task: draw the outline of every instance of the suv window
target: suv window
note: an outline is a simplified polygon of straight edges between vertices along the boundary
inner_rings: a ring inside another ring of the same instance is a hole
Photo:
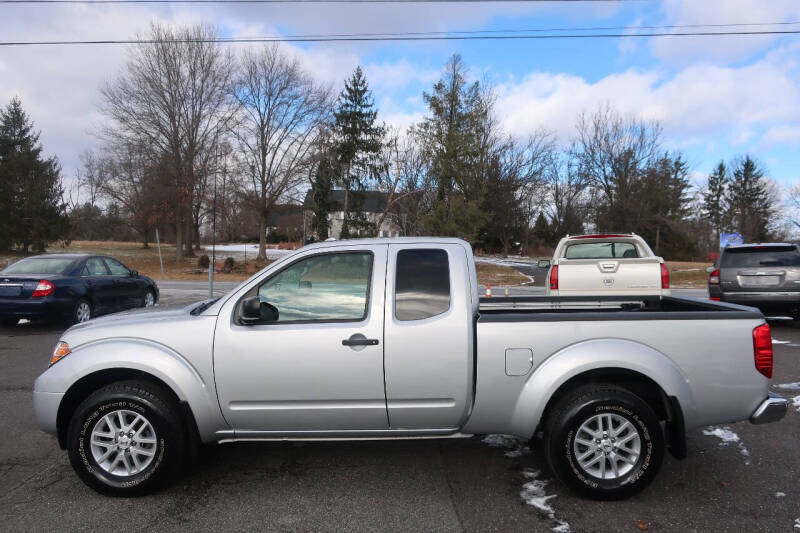
[[[258,293],[260,301],[270,303],[278,309],[279,313],[278,323],[324,321],[362,321],[366,316],[373,257],[370,252],[363,252],[352,253],[337,253],[317,255],[299,261],[283,270],[259,286]]]
[[[450,306],[450,289],[449,266],[447,252],[441,249],[409,249],[398,251],[396,265],[395,296],[395,315],[397,319],[402,321],[419,320],[435,316],[446,312]]]
[[[600,259],[623,258],[638,258],[639,254],[634,244],[627,242],[587,242],[568,245],[564,257],[567,259]]]
[[[83,270],[83,276],[101,276],[108,275],[108,271],[105,264],[101,258],[97,257],[92,257],[87,260]]]
[[[761,247],[729,248],[724,250],[720,259],[720,267],[746,268],[769,267],[773,266],[778,267],[783,267],[800,266],[800,253],[795,246],[774,246],[767,247],[763,246]]]
[[[129,269],[116,260],[109,258],[105,258],[105,261],[112,275],[119,276],[128,276],[130,273]]]

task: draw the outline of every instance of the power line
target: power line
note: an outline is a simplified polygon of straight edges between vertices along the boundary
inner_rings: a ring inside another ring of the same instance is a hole
[[[0,4],[179,4],[200,3],[223,4],[268,4],[295,3],[299,4],[308,3],[394,3],[398,4],[409,3],[610,3],[633,2],[649,2],[653,0],[0,0]]]
[[[379,34],[375,36],[351,34],[338,35],[240,38],[182,39],[172,39],[167,42],[188,43],[240,43],[327,42],[392,41],[434,41],[457,40],[533,40],[556,39],[574,39],[658,37],[715,36],[782,35],[800,34],[800,30],[762,30],[758,31],[698,32],[688,32],[672,33],[668,32],[628,33],[565,34],[511,35],[428,35],[424,36],[399,34],[393,35],[385,35]],[[148,39],[128,39],[123,40],[17,41],[0,42],[0,46],[76,45],[139,44],[156,44],[163,41]]]

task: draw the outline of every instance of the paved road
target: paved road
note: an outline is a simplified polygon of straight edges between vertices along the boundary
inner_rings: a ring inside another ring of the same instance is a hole
[[[517,443],[494,449],[477,438],[441,440],[375,442],[225,444],[208,452],[199,465],[190,468],[181,480],[159,494],[132,500],[103,498],[79,482],[54,438],[39,432],[33,420],[30,389],[35,376],[42,371],[60,332],[31,324],[0,332],[0,531],[125,529],[130,530],[346,530],[549,531],[563,519],[574,531],[636,531],[640,519],[653,531],[793,531],[793,523],[800,518],[800,412],[792,411],[782,423],[758,427],[743,423],[731,425],[750,455],[745,457],[736,444],[720,446],[721,441],[696,429],[688,435],[689,458],[680,463],[667,455],[660,475],[646,492],[628,501],[603,503],[579,500],[553,479],[538,451],[517,453]],[[800,382],[800,325],[774,325],[776,368],[774,383]],[[537,471],[537,479],[548,483],[542,488],[554,513],[552,518],[525,503],[519,494]],[[782,390],[796,396],[800,391]]]

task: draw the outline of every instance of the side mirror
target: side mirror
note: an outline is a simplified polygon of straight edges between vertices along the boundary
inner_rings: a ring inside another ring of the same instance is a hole
[[[537,263],[537,267],[543,269],[550,268],[551,263],[550,260],[539,260]]]
[[[244,299],[240,305],[240,321],[246,325],[251,325],[259,323],[265,323],[276,322],[279,317],[278,309],[274,306],[266,302],[261,302],[258,296],[248,298]]]
[[[137,277],[139,276],[139,272],[136,270],[131,270],[129,275],[132,277]]]
[[[716,269],[714,266],[708,266],[710,267],[706,267],[705,271],[710,274]]]

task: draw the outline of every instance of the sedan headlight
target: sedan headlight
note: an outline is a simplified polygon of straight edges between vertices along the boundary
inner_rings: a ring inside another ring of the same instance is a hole
[[[71,353],[71,349],[67,343],[63,341],[59,341],[53,351],[50,362],[50,366],[51,366]]]

